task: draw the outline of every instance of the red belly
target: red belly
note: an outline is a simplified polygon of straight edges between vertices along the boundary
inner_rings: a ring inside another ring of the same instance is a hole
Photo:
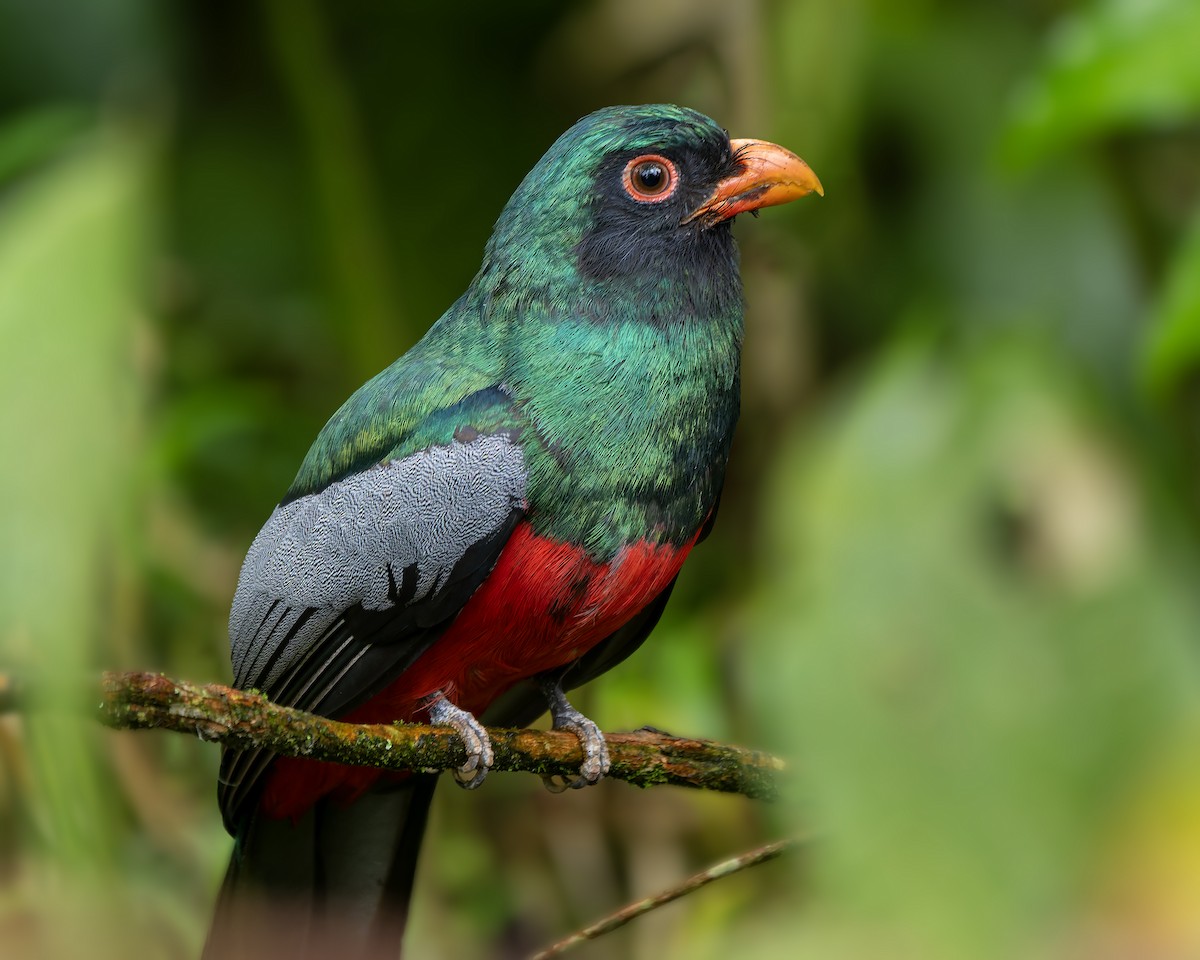
[[[453,703],[477,715],[516,681],[570,663],[630,620],[663,590],[677,574],[694,541],[681,548],[640,541],[623,548],[609,564],[597,564],[580,548],[537,536],[527,522],[521,522],[502,551],[494,569],[464,607],[449,629],[387,689],[341,719],[361,723],[426,720],[421,703],[428,696],[442,690]],[[381,774],[380,770],[281,757],[267,776],[262,802],[263,812],[272,817],[297,817],[319,798],[331,792],[348,801],[369,787]]]

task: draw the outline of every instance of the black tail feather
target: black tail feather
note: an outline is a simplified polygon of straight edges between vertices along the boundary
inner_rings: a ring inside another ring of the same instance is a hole
[[[203,956],[204,960],[315,960],[332,956],[344,960],[397,960],[407,918],[420,846],[437,777],[415,775],[399,785],[367,793],[348,806],[324,799],[298,821],[272,820],[254,814],[242,828],[221,889]]]

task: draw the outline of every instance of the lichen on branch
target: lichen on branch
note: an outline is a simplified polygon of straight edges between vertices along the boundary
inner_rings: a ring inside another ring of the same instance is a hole
[[[174,680],[161,674],[105,672],[100,682],[99,720],[115,729],[161,729],[188,733],[235,749],[266,748],[277,754],[392,770],[440,771],[458,767],[466,758],[457,734],[448,728],[414,724],[351,724],[276,705],[259,694],[215,684],[202,685]],[[710,741],[676,737],[646,728],[637,732],[605,734],[612,762],[608,777],[643,787],[670,784],[739,794],[758,799],[773,799],[784,762],[765,753]],[[572,777],[584,758],[576,735],[566,732],[491,728],[489,732],[495,752],[494,771],[534,773],[543,776]],[[5,689],[5,678],[0,675],[0,689]]]

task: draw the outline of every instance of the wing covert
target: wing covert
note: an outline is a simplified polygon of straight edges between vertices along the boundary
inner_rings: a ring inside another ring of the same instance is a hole
[[[510,526],[513,512],[524,508],[525,472],[521,448],[503,433],[426,449],[339,480],[319,491],[278,506],[255,539],[245,559],[231,611],[229,625],[236,687],[257,687],[270,695],[299,658],[309,654],[345,611],[358,610],[368,622],[373,614],[387,614],[371,633],[386,622],[388,635],[400,635],[413,626],[428,626],[445,612],[437,597],[463,577],[462,561],[478,560],[476,544],[487,543]]]

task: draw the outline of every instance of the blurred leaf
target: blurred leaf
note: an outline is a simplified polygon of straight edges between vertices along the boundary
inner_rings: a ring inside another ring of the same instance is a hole
[[[0,129],[0,183],[53,156],[69,139],[80,133],[87,118],[84,111],[72,105],[57,105],[38,108],[8,119]]]
[[[893,941],[911,945],[916,956],[1024,956],[1047,935],[1046,922],[1067,923],[1081,908],[1092,860],[1106,845],[1114,814],[1143,775],[1149,749],[1190,710],[1197,693],[1193,609],[1152,545],[1133,483],[1059,366],[1031,351],[990,344],[985,354],[941,365],[928,351],[909,349],[876,370],[813,442],[790,448],[775,479],[769,507],[771,547],[760,607],[761,645],[755,677],[767,690],[763,722],[796,756],[804,791],[799,821],[819,836],[810,867],[827,924],[806,915],[804,936],[818,941],[842,924],[875,942],[874,954]]]
[[[1175,254],[1155,312],[1143,365],[1144,380],[1154,393],[1161,395],[1169,391],[1187,371],[1195,368],[1200,356],[1200,212],[1198,210],[1187,237]]]
[[[1136,785],[1132,799],[1120,817],[1111,842],[1096,873],[1090,926],[1084,929],[1084,949],[1080,955],[1099,955],[1106,946],[1110,957],[1114,944],[1124,957],[1200,957],[1200,912],[1195,908],[1200,896],[1200,765],[1196,758],[1196,744],[1200,738],[1200,724],[1193,724],[1155,747],[1148,774]]]
[[[0,570],[0,633],[7,661],[19,661],[49,680],[53,707],[76,676],[95,667],[95,649],[105,607],[114,603],[113,573],[123,531],[138,383],[131,344],[148,238],[147,143],[132,133],[103,135],[26,186],[3,211],[0,228],[0,435],[4,438],[8,468],[0,472],[0,542],[8,546]],[[111,854],[112,789],[101,780],[96,758],[100,732],[62,707],[27,722],[37,795],[31,804],[43,838],[70,863],[99,863]]]
[[[1064,19],[1050,37],[1045,63],[1019,96],[1007,137],[1007,153],[1015,161],[1028,162],[1065,144],[1100,131],[1128,125],[1177,125],[1200,114],[1200,5],[1193,0],[1104,0]]]

